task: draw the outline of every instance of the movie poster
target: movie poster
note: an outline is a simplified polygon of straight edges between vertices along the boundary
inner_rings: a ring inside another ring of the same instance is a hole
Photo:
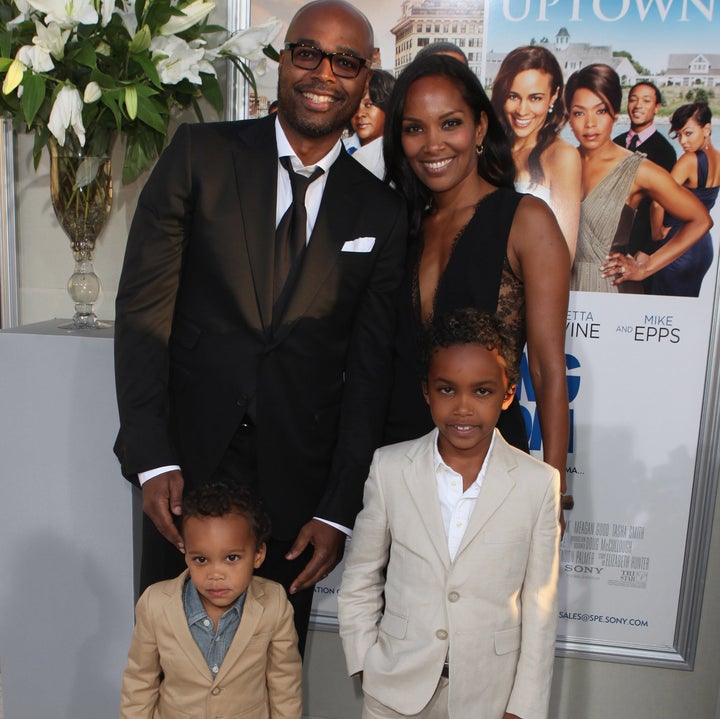
[[[643,661],[643,656],[673,656],[704,393],[712,315],[717,282],[718,229],[710,231],[714,257],[697,297],[572,291],[567,320],[566,358],[571,417],[567,490],[574,496],[575,508],[567,513],[567,530],[561,546],[559,646],[608,648],[631,661]],[[556,54],[566,78],[575,70],[596,61],[612,65],[621,77],[626,101],[629,87],[640,79],[651,80],[662,90],[664,105],[656,120],[659,131],[668,136],[670,115],[682,103],[707,100],[716,118],[720,117],[720,53],[716,53],[720,17],[711,0],[427,0],[357,1],[374,25],[382,68],[398,73],[422,46],[441,39],[460,46],[489,93],[505,54],[520,45],[541,44]],[[316,587],[314,618],[317,624],[336,625],[336,601],[342,566]],[[533,452],[541,457],[540,435],[528,370],[524,363],[519,391]],[[302,3],[264,0],[252,3],[253,23],[275,14],[286,22]],[[275,98],[275,74],[263,77],[256,111]],[[628,115],[620,114],[613,136],[629,129]],[[573,145],[578,145],[567,126],[561,136]],[[714,208],[711,216],[720,227],[720,213]],[[683,150],[671,139],[679,157]]]

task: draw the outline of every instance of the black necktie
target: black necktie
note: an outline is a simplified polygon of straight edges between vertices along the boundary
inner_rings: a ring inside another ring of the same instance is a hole
[[[276,303],[292,274],[294,275],[299,264],[299,260],[306,246],[307,211],[305,205],[305,198],[308,187],[312,182],[323,174],[323,169],[317,166],[311,176],[307,177],[295,172],[292,168],[291,160],[289,156],[280,157],[280,162],[289,174],[292,190],[293,201],[283,216],[276,230],[275,247],[274,292],[274,299]]]
[[[628,148],[632,153],[636,150],[639,143],[639,136],[638,134],[634,134],[631,139]]]

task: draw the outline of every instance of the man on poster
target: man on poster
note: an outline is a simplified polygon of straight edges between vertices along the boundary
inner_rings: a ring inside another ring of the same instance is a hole
[[[394,291],[400,280],[406,235],[405,209],[395,194],[345,153],[339,139],[362,96],[374,51],[373,30],[364,15],[344,0],[318,0],[301,8],[290,23],[279,63],[278,115],[251,121],[181,126],[141,194],[130,234],[117,298],[116,379],[121,426],[116,448],[125,476],[142,484],[144,512],[142,586],[177,574],[183,566],[182,541],[172,520],[179,514],[183,488],[216,479],[249,485],[260,492],[274,527],[262,573],[284,584],[293,602],[301,648],[306,634],[314,584],[329,573],[342,557],[345,538],[359,508],[372,452],[379,443],[388,386]]]
[[[627,109],[631,124],[630,130],[614,138],[615,143],[630,150],[644,153],[648,159],[670,172],[677,159],[676,153],[671,144],[657,128],[654,123],[655,116],[662,105],[662,97],[659,89],[650,81],[642,81],[630,88],[627,104]],[[628,251],[632,254],[640,251],[651,255],[657,248],[657,243],[653,241],[650,222],[650,208],[652,201],[646,197],[639,204],[631,232]]]

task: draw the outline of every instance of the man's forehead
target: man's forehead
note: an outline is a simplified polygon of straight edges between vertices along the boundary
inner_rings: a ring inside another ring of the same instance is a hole
[[[324,43],[326,49],[332,49],[336,51],[345,51],[366,52],[373,44],[372,31],[367,22],[352,6],[330,2],[307,5],[298,12],[289,26],[286,37],[286,42],[300,42],[321,47]]]

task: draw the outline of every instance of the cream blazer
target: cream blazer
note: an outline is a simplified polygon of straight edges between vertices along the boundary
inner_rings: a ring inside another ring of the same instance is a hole
[[[217,676],[213,677],[200,650],[191,635],[182,603],[182,588],[189,572],[185,571],[177,578],[152,585],[141,596],[136,607],[136,622],[123,679],[120,719],[294,719],[302,719],[302,670],[293,621],[293,611],[280,584],[255,576],[249,585],[240,623]]]
[[[477,502],[454,562],[450,559],[437,491],[433,454],[436,431],[416,440],[381,448],[375,454],[365,488],[364,507],[356,521],[338,599],[340,633],[350,675],[364,671],[363,690],[398,713],[419,713],[430,699],[438,683],[445,658],[449,657],[449,716],[453,719],[501,719],[506,711],[527,719],[547,719],[557,621],[559,472],[508,445],[496,430],[495,444]]]

